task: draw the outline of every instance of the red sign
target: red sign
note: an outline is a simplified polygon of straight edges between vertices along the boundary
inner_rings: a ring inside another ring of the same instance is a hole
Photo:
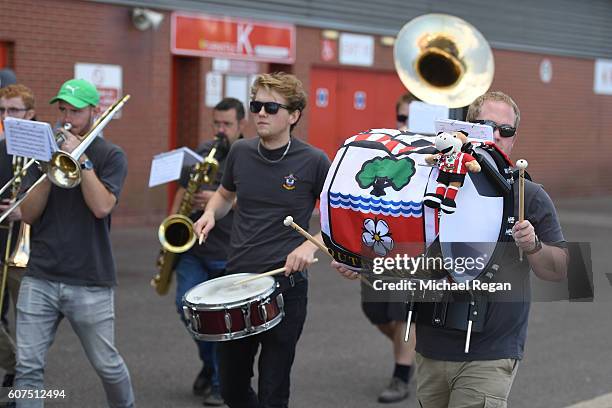
[[[337,43],[335,40],[323,39],[321,41],[321,57],[322,61],[328,62],[336,60],[337,50]]]
[[[176,12],[172,13],[171,50],[173,54],[183,55],[240,59],[268,62],[293,63],[295,59],[295,26],[290,24],[263,22],[205,15]]]

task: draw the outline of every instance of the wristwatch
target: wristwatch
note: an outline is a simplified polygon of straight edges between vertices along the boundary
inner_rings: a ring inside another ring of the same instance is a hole
[[[92,161],[88,159],[81,163],[81,169],[84,170],[92,170],[93,168],[93,163],[91,162]]]
[[[534,254],[541,250],[542,248],[542,244],[537,235],[535,237],[535,246],[532,250],[526,251],[525,249],[524,253],[528,255]]]

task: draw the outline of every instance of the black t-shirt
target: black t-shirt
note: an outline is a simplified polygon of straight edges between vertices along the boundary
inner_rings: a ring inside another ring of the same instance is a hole
[[[226,216],[216,221],[215,227],[210,233],[205,243],[200,246],[197,241],[187,253],[195,256],[201,259],[218,260],[225,260],[227,258],[233,219],[233,209]],[[225,170],[227,156],[220,157],[216,155],[219,162],[219,167],[213,184],[206,185],[202,185],[200,191],[208,190],[215,191],[220,184]],[[195,151],[203,157],[207,156],[212,148],[214,141],[206,141]],[[182,173],[180,183],[181,187],[186,188],[188,184],[190,173],[193,167],[184,167]],[[196,209],[189,217],[195,222],[202,214],[202,209]]]
[[[507,358],[523,359],[531,297],[530,278],[530,269],[527,262],[519,263],[517,249],[504,257],[500,271],[495,275],[494,282],[512,282],[512,300],[521,298],[525,301],[492,301],[487,304],[484,327],[482,332],[472,332],[469,353],[464,352],[466,332],[458,330],[439,328],[426,324],[418,324],[416,350],[424,356],[431,359],[449,361],[469,361],[490,360]],[[525,184],[525,216],[532,224],[538,237],[542,242],[563,247],[565,242],[554,205],[548,195],[541,186],[526,179]],[[518,213],[518,189],[515,188],[515,212]]]
[[[291,145],[285,156],[281,157],[286,147],[269,151],[261,147],[258,152],[259,138],[235,141],[230,151],[222,184],[228,190],[237,193],[237,207],[235,211],[227,269],[228,273],[252,272],[257,273],[264,272],[284,263],[288,254],[304,242],[304,238],[292,228],[282,225],[286,216],[291,215],[296,223],[307,230],[312,212],[322,189],[330,164],[324,152],[296,138],[292,138]],[[273,160],[279,160],[273,163],[265,160],[261,155]]]
[[[0,187],[4,186],[13,176],[13,156],[8,154],[6,148],[6,140],[2,139],[0,142]],[[1,225],[0,230],[0,264],[4,262],[4,260],[9,221],[5,220]],[[20,222],[13,222],[13,229],[11,251],[13,250],[17,240],[20,224]],[[6,191],[1,195],[0,199],[12,199],[12,187],[8,187]]]
[[[65,189],[52,185],[46,206],[38,220],[32,224],[31,245],[31,253],[26,275],[74,285],[97,286],[112,286],[116,284],[116,273],[110,238],[111,215],[100,219],[96,218],[85,202],[80,185],[71,189]],[[118,199],[127,174],[127,159],[123,149],[98,136],[84,152],[94,165],[93,170],[104,186]],[[40,171],[36,170],[28,173],[25,185],[29,186],[40,177]]]

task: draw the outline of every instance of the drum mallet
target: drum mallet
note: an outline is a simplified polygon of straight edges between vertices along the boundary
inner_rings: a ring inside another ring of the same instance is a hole
[[[234,282],[234,285],[237,285],[252,281],[258,279],[262,277],[275,275],[278,274],[285,272],[286,268],[284,267],[280,267],[282,268],[279,268],[262,273]],[[312,264],[318,262],[318,258],[314,258],[310,264]]]
[[[294,222],[292,216],[287,216],[284,220],[284,225],[289,227],[289,226],[293,228],[304,237],[315,245],[324,252],[334,261],[335,261],[334,257],[330,254],[326,246],[316,239],[310,234]],[[371,283],[365,279],[363,275],[359,274],[362,282],[373,288]]]
[[[525,217],[524,210],[524,197],[525,175],[525,170],[528,166],[528,162],[524,159],[520,159],[516,161],[516,166],[519,171],[519,213],[518,215],[519,219],[519,223],[524,221]],[[519,259],[522,263],[523,257],[523,251],[519,247]]]
[[[311,242],[315,245],[321,250],[328,255],[329,255],[332,260],[334,260],[333,256],[329,253],[327,247],[322,243],[316,239],[310,234],[294,222],[292,216],[287,216],[284,220],[284,225],[288,227],[292,227],[305,238]]]

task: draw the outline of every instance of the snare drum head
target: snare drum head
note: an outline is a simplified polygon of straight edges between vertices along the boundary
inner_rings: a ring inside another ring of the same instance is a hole
[[[240,273],[219,277],[200,284],[188,291],[185,296],[185,301],[194,305],[224,305],[241,302],[258,296],[264,294],[275,286],[275,282],[274,278],[268,276],[262,277],[245,283],[235,284],[239,281],[257,275],[249,273]]]

